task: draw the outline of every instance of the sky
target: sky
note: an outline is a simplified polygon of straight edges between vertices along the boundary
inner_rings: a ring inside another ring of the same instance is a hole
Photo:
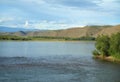
[[[120,24],[120,0],[0,0],[0,26],[2,26],[14,28],[18,28],[35,29],[64,29],[72,27],[80,27],[88,25],[115,25]]]

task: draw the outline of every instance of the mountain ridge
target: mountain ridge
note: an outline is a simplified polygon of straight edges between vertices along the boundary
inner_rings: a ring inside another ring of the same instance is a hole
[[[23,36],[40,36],[55,37],[68,37],[72,38],[87,37],[96,37],[100,35],[109,35],[110,37],[110,35],[115,33],[120,32],[120,25],[112,26],[106,25],[108,26],[86,26],[81,28],[79,27],[75,28],[71,28],[62,30],[51,30],[39,31],[41,30],[35,31],[25,31],[11,32],[0,32],[0,35],[8,35]]]
[[[0,32],[12,32],[25,31],[37,31],[39,29],[33,29],[21,28],[20,27],[18,28],[9,27],[5,26],[0,26]]]

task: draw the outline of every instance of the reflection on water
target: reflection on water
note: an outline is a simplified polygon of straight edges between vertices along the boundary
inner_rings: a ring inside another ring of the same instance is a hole
[[[0,42],[0,54],[1,52],[0,56],[15,57],[15,56],[22,57],[20,56],[27,57],[36,57],[43,56],[47,55],[45,56],[58,55],[82,55],[86,56],[87,55],[91,55],[91,50],[95,49],[94,48],[94,42]]]
[[[63,82],[61,81],[66,82],[120,82],[120,77],[119,79],[120,73],[119,74],[120,64],[118,64],[102,61],[93,59],[92,56],[91,52],[94,48],[94,42],[0,42],[0,82]]]

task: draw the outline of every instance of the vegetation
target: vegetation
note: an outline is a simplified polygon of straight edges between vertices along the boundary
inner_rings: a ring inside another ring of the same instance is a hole
[[[65,38],[65,40],[85,40],[92,41],[96,39],[93,37],[88,37],[82,36],[84,37],[76,38]]]
[[[113,34],[113,35],[109,37],[109,36],[102,35],[97,37],[96,40],[96,45],[95,43],[96,48],[97,49],[93,51],[93,55],[96,57],[101,56],[102,58],[111,57],[115,59],[113,60],[120,60],[120,33],[116,33],[118,34]]]
[[[77,38],[63,37],[56,37],[42,36],[30,36],[26,37],[18,36],[4,35],[0,35],[0,40],[19,40],[23,41],[30,40],[58,40],[71,41],[75,41],[86,40],[84,41],[88,40],[87,41],[95,40],[95,38],[93,37],[83,37]]]
[[[12,36],[8,35],[0,35],[0,40],[16,40],[27,41],[32,39],[30,38],[24,37],[14,36],[10,35]]]

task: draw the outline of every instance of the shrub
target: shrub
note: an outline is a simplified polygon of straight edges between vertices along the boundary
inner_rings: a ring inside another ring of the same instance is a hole
[[[110,45],[109,40],[110,40],[108,36],[103,35],[98,37],[97,37],[95,46],[96,46],[97,51],[99,51],[101,55],[108,56],[109,55],[109,51]]]

